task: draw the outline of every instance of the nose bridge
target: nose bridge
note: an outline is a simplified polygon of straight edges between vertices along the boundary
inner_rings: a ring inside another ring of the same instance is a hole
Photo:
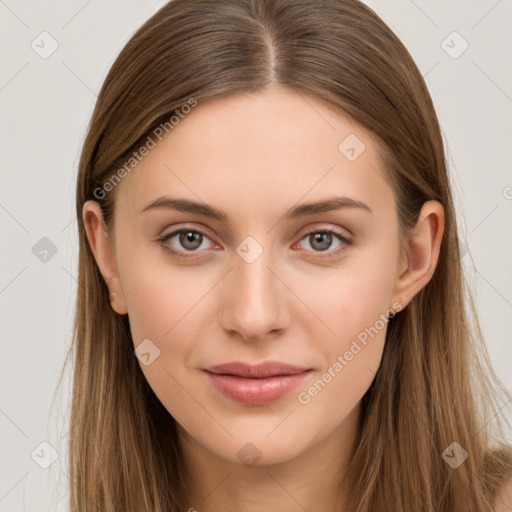
[[[238,331],[240,335],[247,339],[257,339],[263,337],[270,332],[285,327],[289,318],[286,305],[287,300],[285,288],[275,274],[273,253],[270,249],[264,249],[253,237],[247,237],[237,248],[233,260],[233,269],[229,274],[229,279],[224,286],[220,309],[221,326],[228,331]]]

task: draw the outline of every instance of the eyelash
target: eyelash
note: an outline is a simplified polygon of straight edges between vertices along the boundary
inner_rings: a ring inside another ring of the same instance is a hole
[[[316,233],[331,234],[338,238],[343,245],[339,248],[331,252],[326,251],[326,255],[320,254],[322,255],[313,256],[313,258],[319,258],[326,259],[336,257],[348,246],[352,245],[352,240],[336,230],[332,229],[315,229],[317,230],[312,230],[304,234],[299,241],[301,241],[305,238]],[[209,239],[208,234],[197,228],[182,228],[171,232],[158,239],[158,240],[166,251],[170,253],[173,258],[180,259],[193,258],[194,251],[190,254],[186,254],[182,252],[171,249],[165,242],[176,235],[185,232],[198,233]],[[314,251],[312,252],[323,253],[323,251]]]

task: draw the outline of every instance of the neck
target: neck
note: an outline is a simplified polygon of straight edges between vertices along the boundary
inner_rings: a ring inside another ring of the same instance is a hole
[[[229,460],[211,452],[185,431],[181,425],[177,424],[181,448],[184,455],[187,473],[191,478],[190,487],[193,498],[191,512],[195,509],[199,512],[216,512],[220,510],[238,510],[242,512],[280,512],[284,510],[292,512],[303,512],[308,509],[317,512],[340,512],[345,510],[344,505],[347,492],[343,485],[343,479],[349,462],[353,453],[360,423],[361,408],[359,403],[338,427],[330,433],[328,437],[312,441],[305,450],[282,462],[273,464],[247,466],[238,461]]]

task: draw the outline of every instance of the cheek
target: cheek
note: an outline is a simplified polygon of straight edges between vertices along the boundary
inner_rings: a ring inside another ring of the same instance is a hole
[[[199,324],[206,321],[206,307],[210,307],[208,293],[212,286],[212,278],[207,275],[201,276],[179,268],[173,269],[169,266],[141,265],[137,270],[127,274],[126,292],[132,338],[135,347],[146,345],[151,356],[150,364],[146,365],[140,357],[140,367],[148,383],[160,401],[179,423],[190,423],[191,411],[204,422],[200,402],[191,379],[191,368],[190,357],[197,342],[195,338]]]
[[[324,364],[313,378],[297,391],[296,399],[303,412],[304,427],[318,432],[322,435],[336,428],[354,409],[367,391],[375,377],[381,362],[388,322],[386,317],[389,291],[381,282],[386,282],[385,275],[353,274],[338,283],[338,291],[325,294],[322,300],[317,297],[316,303],[312,306],[321,311],[326,322],[335,334],[330,333],[328,337],[315,336],[318,341],[317,350],[322,353]],[[310,297],[313,302],[316,297]]]
[[[309,339],[316,340],[315,345],[317,351],[322,353],[324,364],[312,385],[302,387],[296,399],[303,405],[311,404],[313,409],[320,409],[330,403],[339,405],[331,411],[338,421],[344,417],[360,400],[372,382],[380,364],[384,347],[387,327],[387,316],[394,278],[394,260],[392,255],[380,257],[380,263],[371,265],[368,258],[355,259],[325,279],[313,275],[310,281],[302,279],[302,294],[308,298],[308,306],[316,315],[310,314],[303,324],[304,329],[309,329]]]
[[[118,265],[129,315],[131,329],[135,345],[145,338],[154,338],[163,342],[172,337],[175,331],[192,321],[197,304],[206,296],[212,285],[213,279],[208,270],[184,266],[180,267],[172,263],[162,249],[140,250],[134,248],[125,252],[131,257],[120,258]]]
[[[328,403],[332,399],[341,398],[346,407],[339,410],[340,417],[349,411],[362,397],[370,385],[379,367],[384,346],[388,322],[386,316],[387,309],[386,294],[370,286],[366,288],[362,285],[353,289],[349,286],[335,296],[329,296],[323,314],[331,331],[329,336],[315,337],[318,341],[317,350],[323,354],[324,365],[317,376],[320,380],[311,391],[311,397],[314,397],[316,392],[324,396],[318,402]],[[320,304],[316,304],[320,312]]]
[[[297,275],[291,281],[297,296],[304,298],[303,302],[306,307],[301,309],[302,313],[297,315],[297,321],[301,322],[304,329],[309,330],[310,339],[321,338],[326,342],[320,346],[342,350],[361,333],[361,338],[364,338],[364,331],[376,325],[379,332],[383,328],[382,319],[390,306],[395,272],[395,267],[392,258],[385,262],[382,257],[380,264],[369,265],[368,258],[354,258],[333,271],[318,272],[311,276]]]

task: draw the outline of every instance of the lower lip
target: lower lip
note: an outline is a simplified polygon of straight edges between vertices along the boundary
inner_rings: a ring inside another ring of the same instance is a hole
[[[300,384],[306,376],[310,374],[311,370],[309,370],[298,374],[276,376],[265,378],[246,378],[237,376],[216,374],[206,371],[216,389],[229,398],[240,403],[251,405],[262,405],[270,403],[277,400],[285,395]]]

